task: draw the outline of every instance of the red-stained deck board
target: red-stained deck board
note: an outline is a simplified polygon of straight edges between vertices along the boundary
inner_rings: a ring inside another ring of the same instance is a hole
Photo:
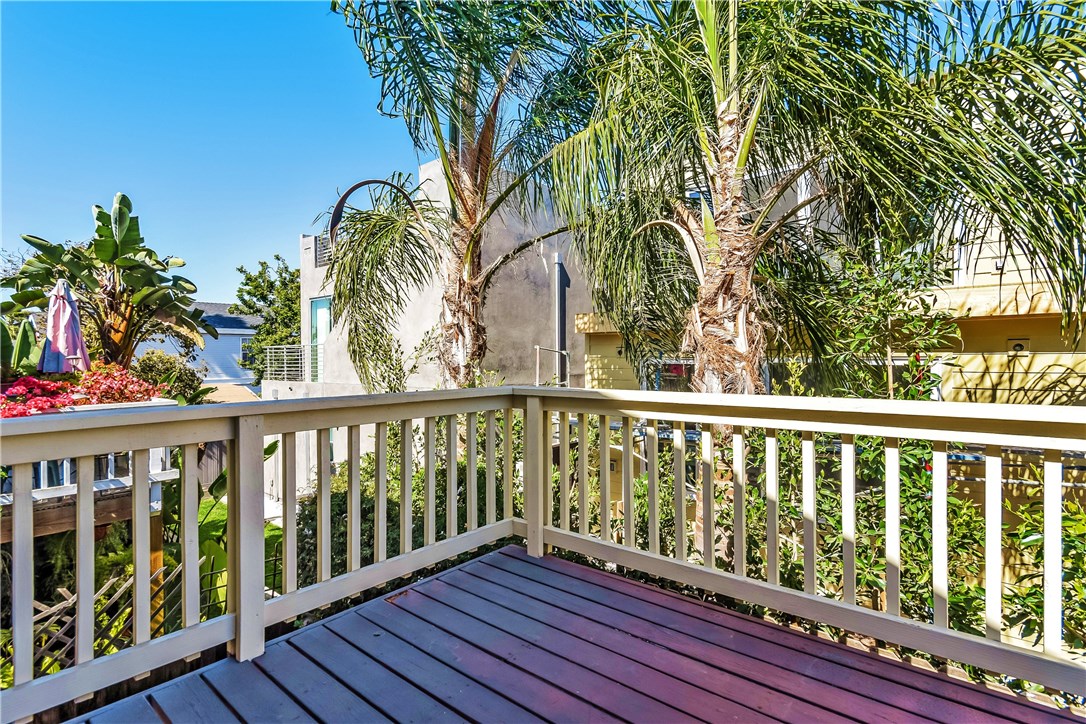
[[[465,605],[464,599],[439,586],[445,581],[472,586],[477,592],[470,604],[479,616],[527,636],[537,645],[551,648],[574,660],[581,660],[626,682],[635,682],[636,687],[706,721],[729,719],[748,721],[770,718],[782,715],[799,719],[827,721],[842,720],[831,712],[744,678],[736,673],[716,669],[652,643],[583,618],[565,615],[553,606],[547,606],[482,581],[474,582],[465,575],[444,577],[418,591],[449,601],[453,605]],[[536,621],[545,621],[550,625],[541,625]]]
[[[1082,722],[1071,714],[1034,704],[1020,698],[855,649],[766,621],[739,614],[662,589],[550,556],[540,559],[530,558],[522,549],[511,546],[499,552],[503,557],[487,557],[486,564],[503,568],[509,558],[565,575],[564,580],[551,580],[551,590],[569,593],[579,591],[605,595],[625,595],[617,603],[628,614],[636,607],[658,632],[676,631],[722,643],[721,631],[744,633],[761,640],[778,644],[788,649],[793,662],[803,660],[805,655],[843,666],[855,673],[845,686],[833,687],[859,691],[869,684],[868,696],[889,702],[901,694],[900,704],[911,711],[944,711],[942,716],[928,716],[936,720],[961,721],[969,713],[956,707],[963,705],[972,711],[972,719],[986,722],[998,717],[1014,721],[1041,722],[1057,719]],[[751,642],[738,642],[738,646],[748,653],[757,650]],[[817,679],[818,668],[809,668],[805,673]],[[639,608],[641,602],[650,603],[649,608]]]
[[[917,721],[905,712],[880,705],[852,694],[827,688],[787,670],[770,666],[761,661],[691,639],[687,646],[677,646],[649,626],[636,630],[610,626],[612,619],[625,617],[623,613],[570,596],[559,598],[549,593],[559,593],[487,566],[477,565],[439,579],[463,587],[471,587],[488,600],[550,624],[553,628],[657,669],[661,672],[673,674],[702,688],[704,692],[718,693],[765,715],[825,721],[846,720],[834,714],[843,704],[865,710],[865,721]]]
[[[520,706],[460,672],[352,612],[326,621],[327,628],[380,661],[392,671],[433,696],[468,720],[479,721],[541,721],[528,709]]]
[[[414,595],[399,596],[395,601],[396,605],[460,638],[471,641],[477,646],[515,666],[547,680],[604,710],[626,720],[641,718],[656,721],[681,722],[693,719],[682,711],[603,675],[609,668],[606,664],[597,666],[583,665],[556,655],[529,642],[531,637],[518,638],[517,631],[503,627],[501,614],[480,620],[454,606],[456,590],[437,581],[426,587],[426,595],[421,595],[422,589],[414,589]]]
[[[283,637],[252,662],[223,661],[96,711],[86,718],[94,722],[333,721],[643,721],[647,722],[714,721],[1050,721],[1066,718],[1061,712],[853,649],[554,557],[532,559],[520,548],[511,546]]]
[[[303,653],[366,701],[395,721],[444,722],[462,722],[466,720],[412,683],[382,666],[379,662],[322,626],[310,626],[286,642]]]
[[[564,579],[560,573],[517,560],[498,559],[465,568],[465,574],[476,575],[509,588],[548,601],[550,611],[568,611],[567,617],[607,622],[613,631],[624,631],[723,670],[735,670],[786,695],[798,696],[835,711],[864,712],[864,721],[904,722],[931,719],[950,722],[992,721],[993,715],[933,697],[916,697],[917,691],[883,679],[805,654],[789,647],[721,628],[661,606],[660,601],[650,602],[628,597],[599,585]]]
[[[346,720],[353,721],[380,722],[391,721],[384,714],[345,686],[334,679],[330,679],[324,670],[287,642],[282,641],[267,647],[264,655],[253,661],[268,677],[276,681],[290,681],[292,695],[305,703],[306,708],[317,718],[326,721]]]

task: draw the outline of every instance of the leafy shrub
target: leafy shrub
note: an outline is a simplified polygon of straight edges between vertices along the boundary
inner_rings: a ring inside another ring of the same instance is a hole
[[[348,470],[346,462],[337,466],[331,481],[331,572],[334,577],[347,571]],[[398,555],[400,548],[400,457],[401,443],[398,425],[388,427],[386,529],[387,557]],[[299,499],[298,525],[298,586],[310,585],[316,581],[318,551],[317,525],[319,517],[316,496]],[[361,561],[364,566],[374,560],[375,458],[374,453],[367,453],[360,459]],[[457,461],[457,518],[459,531],[466,530],[468,479],[476,485],[477,519],[480,525],[485,524],[485,492],[486,476],[485,461],[480,453],[475,474],[470,476],[463,458]],[[413,462],[412,491],[412,547],[417,548],[424,546],[425,473],[420,459]],[[435,539],[445,539],[447,502],[445,455],[439,448],[435,473]],[[496,477],[496,514],[500,520],[504,515],[503,504],[504,494],[500,463],[502,446],[502,413],[498,413],[497,457],[500,470]],[[421,430],[416,427],[412,447],[417,457],[423,449]],[[445,439],[443,419],[439,419],[436,438],[440,449]],[[517,490],[514,496],[514,510],[522,515],[523,505],[521,492]],[[476,441],[480,452],[484,449],[484,426],[480,424]],[[514,455],[519,457],[519,443],[514,448]],[[463,441],[464,428],[460,428]]]
[[[78,385],[78,392],[85,396],[83,404],[99,404],[147,401],[159,396],[165,391],[166,385],[150,383],[136,377],[133,373],[117,364],[108,364],[96,361],[92,363],[91,369],[84,373]]]
[[[160,350],[150,350],[140,357],[130,368],[132,375],[141,380],[156,385],[165,385],[163,395],[170,398],[190,399],[200,390],[207,371],[206,363],[199,368],[194,367],[179,355],[172,355]]]
[[[1022,574],[1016,581],[1016,593],[1005,598],[1005,617],[1012,626],[1021,626],[1023,638],[1033,638],[1035,644],[1039,644],[1043,635],[1043,573],[1040,568],[1044,561],[1043,506],[1041,489],[1034,489],[1029,492],[1035,500],[1020,507],[1015,511],[1021,522],[1005,534],[1007,539],[1027,560],[1033,562],[1038,570]],[[1063,634],[1064,642],[1082,658],[1086,658],[1086,508],[1071,500],[1064,500],[1062,522],[1062,568]]]

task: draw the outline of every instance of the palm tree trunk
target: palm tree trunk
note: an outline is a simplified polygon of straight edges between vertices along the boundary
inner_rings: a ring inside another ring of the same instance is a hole
[[[743,133],[733,94],[727,104],[721,103],[717,110],[718,143],[713,188],[713,228],[705,230],[702,244],[705,261],[705,275],[687,327],[686,347],[693,351],[695,359],[694,389],[701,392],[720,393],[757,394],[765,391],[761,373],[766,347],[763,325],[757,316],[753,280],[758,244],[751,230],[743,223],[744,189],[743,171],[739,167],[739,150]],[[733,39],[731,64],[735,64]],[[733,3],[731,19],[734,23]]]
[[[728,265],[716,263],[707,265],[705,282],[699,291],[699,298],[691,311],[687,329],[686,347],[692,352],[695,359],[693,386],[698,392],[753,394],[765,392],[761,371],[765,358],[766,345],[763,327],[755,312],[755,292],[752,282],[754,264],[750,263]]]
[[[487,348],[487,337],[482,315],[483,309],[482,299],[479,290],[479,280],[481,269],[481,257],[476,244],[470,263],[465,263],[464,257],[469,231],[461,225],[455,223],[452,232],[452,251],[446,261],[446,279],[442,297],[441,328],[438,355],[443,377],[448,384],[455,387],[467,387],[474,384]]]

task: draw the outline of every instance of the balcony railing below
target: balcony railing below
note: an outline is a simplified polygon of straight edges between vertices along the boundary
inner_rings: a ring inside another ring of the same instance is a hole
[[[1064,643],[1063,614],[1082,603],[1063,594],[1061,511],[1072,460],[1086,452],[1086,410],[979,404],[621,392],[532,387],[504,387],[388,395],[257,402],[160,410],[74,413],[3,421],[0,465],[12,467],[10,619],[13,685],[0,695],[4,721],[17,720],[227,642],[239,661],[262,654],[266,628],[512,535],[526,538],[528,555],[541,556],[548,546],[565,549],[784,613],[1067,692],[1086,695],[1086,665]],[[176,632],[155,635],[151,546],[149,485],[133,485],[131,534],[134,571],[130,636],[113,654],[95,651],[96,608],[94,578],[93,456],[115,450],[122,439],[131,450],[133,480],[149,480],[149,449],[180,446],[179,512],[180,624]],[[59,453],[78,459],[74,647],[68,668],[41,667],[36,652],[41,635],[34,625],[33,465]],[[1038,451],[1037,483],[1044,512],[1040,644],[1023,641],[1004,611],[1004,449]],[[947,521],[955,446],[984,445],[985,485],[977,524],[983,527],[983,612],[980,632],[968,634],[949,601],[955,552]],[[229,457],[225,610],[210,619],[201,604],[199,492],[195,461],[199,443],[226,440]],[[930,606],[919,614],[904,606],[902,540],[917,533],[901,526],[912,500],[903,494],[902,475],[915,473],[908,440],[931,445],[924,499],[930,501]],[[264,491],[267,444],[276,441],[283,506],[281,583],[267,587]],[[299,568],[298,458],[303,438],[315,445],[315,559],[309,575]],[[877,607],[858,597],[859,550],[878,549]],[[857,525],[857,503],[874,487],[886,495],[874,532]],[[333,549],[333,477],[346,489],[345,539]],[[841,529],[825,530],[824,478],[832,467]],[[832,556],[844,573],[835,581],[820,579],[819,564]],[[634,427],[642,428],[643,473],[635,474]],[[333,455],[331,430],[345,428],[347,448]],[[363,531],[372,531],[372,556],[363,557]],[[786,504],[785,490],[797,494],[796,510]]]
[[[331,262],[332,252],[332,247],[329,234],[326,232],[316,236],[314,244],[314,258],[315,266],[319,268],[328,266]]]
[[[265,368],[263,379],[271,381],[302,382],[322,382],[324,378],[324,346],[320,344],[299,344],[270,346],[264,348],[265,360]]]

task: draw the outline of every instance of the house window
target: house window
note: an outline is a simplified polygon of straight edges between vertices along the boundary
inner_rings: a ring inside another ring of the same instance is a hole
[[[254,359],[254,353],[250,346],[253,338],[250,336],[240,337],[240,360],[242,364],[251,364]]]
[[[323,381],[323,346],[331,331],[332,323],[330,305],[330,297],[311,298],[310,335],[310,341],[307,380],[315,382]]]

